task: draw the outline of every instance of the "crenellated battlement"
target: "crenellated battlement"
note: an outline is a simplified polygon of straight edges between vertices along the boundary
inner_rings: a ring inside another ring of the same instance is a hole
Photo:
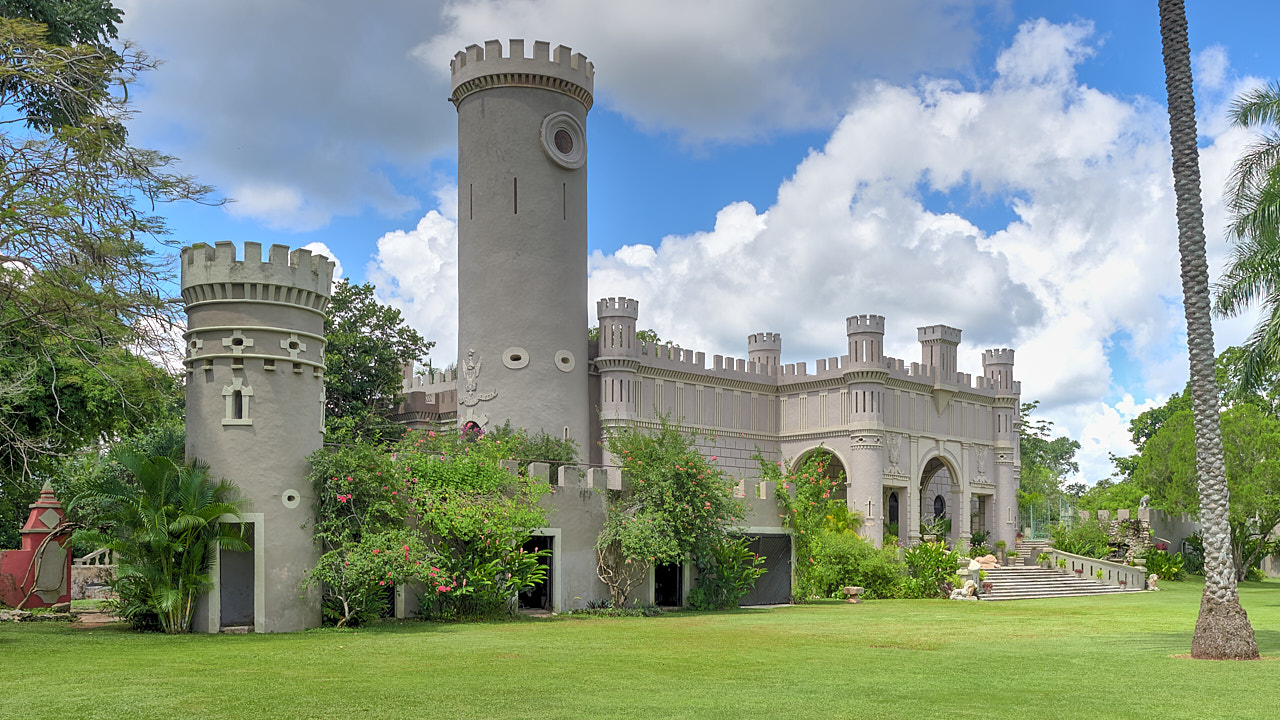
[[[774,332],[766,332],[753,334],[748,336],[748,347],[749,351],[758,350],[775,350],[780,351],[782,343],[782,334]]]
[[[614,317],[626,317],[634,320],[638,318],[638,300],[621,297],[601,298],[597,303],[597,318]]]
[[[1015,353],[1014,349],[1003,348],[999,349],[989,349],[982,352],[982,363],[984,367],[988,365],[1013,365]]]
[[[847,330],[847,334],[851,335],[859,333],[873,333],[884,334],[885,330],[885,318],[882,316],[870,314],[851,316],[846,318]]]
[[[535,87],[559,92],[579,100],[589,111],[593,103],[594,79],[594,66],[583,54],[572,52],[571,48],[561,45],[552,50],[548,41],[534,41],[531,57],[525,57],[526,42],[521,39],[510,39],[509,52],[504,54],[501,40],[488,40],[482,46],[474,44],[455,54],[450,63],[452,81],[450,101],[456,106],[469,94],[492,87]]]
[[[961,342],[962,330],[944,325],[939,324],[918,328],[918,338],[919,342],[933,342],[938,341],[951,344],[958,344]]]
[[[244,242],[244,259],[238,258],[234,242],[220,241],[212,247],[206,244],[198,244],[181,249],[181,287],[188,302],[205,299],[187,291],[205,286],[221,287],[223,291],[214,290],[212,295],[222,298],[228,285],[258,285],[305,291],[326,298],[330,297],[334,262],[323,255],[314,255],[307,249],[290,250],[288,246],[276,244],[270,246],[267,259],[263,260],[261,244],[256,242]]]

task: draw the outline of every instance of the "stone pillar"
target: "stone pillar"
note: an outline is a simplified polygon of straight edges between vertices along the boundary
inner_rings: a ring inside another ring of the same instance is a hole
[[[919,454],[918,439],[913,437],[909,439],[910,456],[908,461],[909,469],[909,481],[907,491],[907,497],[908,513],[907,517],[908,527],[908,533],[905,539],[906,544],[913,545],[918,544],[921,540],[921,476],[922,470],[917,461]]]
[[[1006,449],[997,448],[995,455],[995,493],[994,524],[992,528],[992,544],[1003,539],[1011,550],[1014,546],[1016,537],[1018,517],[1017,510],[1017,482],[1013,460],[1013,453]]]
[[[225,595],[253,603],[253,628],[265,632],[295,631],[318,626],[322,620],[318,588],[303,594],[301,584],[318,559],[312,531],[315,507],[307,457],[322,446],[324,427],[325,316],[330,296],[334,263],[307,250],[272,245],[264,262],[260,243],[244,242],[245,259],[239,260],[232,242],[218,242],[214,248],[199,244],[181,251],[181,289],[188,320],[186,338],[186,459],[208,462],[213,476],[234,482],[248,501],[245,523],[253,521],[253,553],[223,553],[239,572],[221,573],[215,557],[214,588],[203,600],[195,629],[215,633],[222,627],[221,600]]]

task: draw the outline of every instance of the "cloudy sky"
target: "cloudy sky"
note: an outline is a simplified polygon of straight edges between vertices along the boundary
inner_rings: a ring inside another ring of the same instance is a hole
[[[125,0],[122,35],[166,63],[138,88],[133,140],[183,158],[183,167],[235,201],[221,208],[185,207],[170,212],[174,233],[183,243],[251,240],[324,249],[354,281],[369,281],[437,346],[431,355],[442,366],[456,354],[456,114],[448,101],[448,58],[468,44],[515,36],[570,45],[596,63],[596,103],[590,115],[590,298],[622,294],[641,300],[641,324],[687,348],[742,357],[749,332],[781,331],[786,363],[842,354],[844,316],[870,312],[887,316],[886,351],[911,362],[919,356],[915,327],[939,322],[964,329],[960,369],[978,374],[983,347],[1015,347],[1024,400],[1040,399],[1043,415],[1083,444],[1081,480],[1093,482],[1111,473],[1107,452],[1128,453],[1127,421],[1185,385],[1187,371],[1158,26],[1155,2],[972,2],[968,0],[648,0],[639,3],[592,0],[388,0],[357,5],[323,0]],[[1215,273],[1227,251],[1221,193],[1230,165],[1251,137],[1226,123],[1225,110],[1239,91],[1280,75],[1273,30],[1280,24],[1280,5],[1189,0],[1210,253]],[[1253,318],[1218,323],[1219,349],[1243,339]]]

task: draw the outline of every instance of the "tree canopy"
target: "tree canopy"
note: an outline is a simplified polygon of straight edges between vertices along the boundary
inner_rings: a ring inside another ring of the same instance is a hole
[[[174,158],[128,144],[128,86],[156,63],[128,45],[110,47],[121,12],[104,0],[0,0],[0,163],[0,389],[0,527],[18,521],[39,484],[35,475],[49,471],[55,459],[105,434],[109,436],[172,411],[177,390],[173,379],[148,361],[174,348],[174,328],[180,308],[169,263],[162,255],[167,227],[155,208],[173,200],[205,200],[210,189],[173,170]]]
[[[326,344],[326,402],[327,422],[332,438],[352,436],[364,439],[399,438],[404,430],[390,420],[402,379],[402,367],[407,363],[422,360],[435,343],[424,339],[417,331],[405,324],[400,310],[377,302],[372,284],[353,284],[343,279],[334,288],[325,327]]]

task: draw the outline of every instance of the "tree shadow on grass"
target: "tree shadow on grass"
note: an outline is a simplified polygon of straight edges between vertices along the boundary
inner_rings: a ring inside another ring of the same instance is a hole
[[[1130,636],[1132,645],[1153,653],[1173,655],[1184,655],[1190,652],[1193,636],[1193,629],[1185,632],[1171,633],[1143,633]],[[1259,629],[1255,628],[1254,633],[1260,654],[1274,656],[1280,655],[1280,630]]]

